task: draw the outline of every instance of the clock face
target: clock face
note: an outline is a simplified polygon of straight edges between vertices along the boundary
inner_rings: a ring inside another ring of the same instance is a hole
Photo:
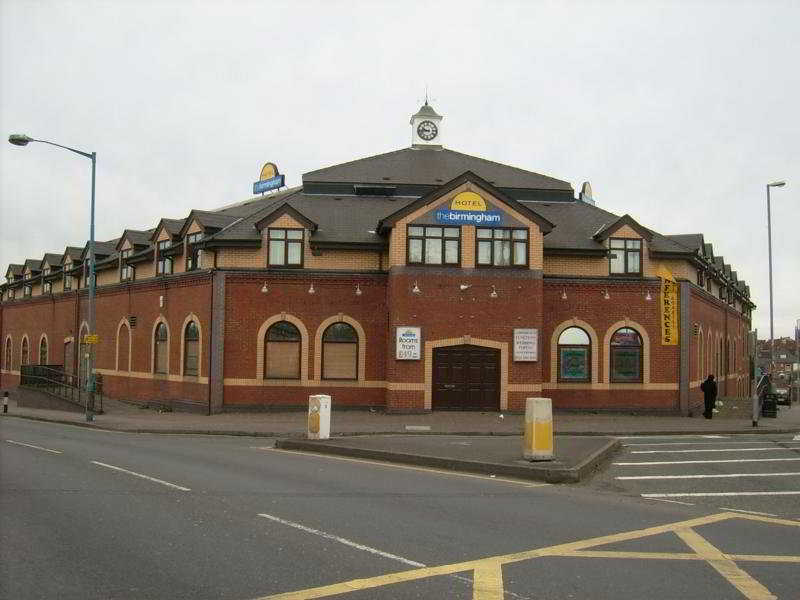
[[[426,141],[429,141],[436,137],[438,133],[438,129],[435,123],[428,120],[420,122],[417,128],[417,133],[420,138]]]

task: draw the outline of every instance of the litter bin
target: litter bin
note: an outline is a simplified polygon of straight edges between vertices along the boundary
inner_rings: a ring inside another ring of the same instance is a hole
[[[765,395],[762,404],[761,416],[768,418],[776,418],[778,409],[777,406],[777,395],[769,393]]]

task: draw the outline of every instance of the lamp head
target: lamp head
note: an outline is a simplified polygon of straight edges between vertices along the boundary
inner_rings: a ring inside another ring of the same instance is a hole
[[[768,184],[768,187],[782,187],[786,185],[786,182],[784,181],[777,181]]]
[[[26,146],[29,142],[34,141],[33,138],[23,134],[11,134],[8,139],[9,143],[19,146]]]

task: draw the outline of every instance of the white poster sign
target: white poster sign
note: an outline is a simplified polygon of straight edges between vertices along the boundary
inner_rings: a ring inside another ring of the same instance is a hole
[[[538,329],[532,328],[514,329],[513,346],[513,360],[517,362],[532,362],[538,360]]]
[[[396,329],[396,360],[420,360],[421,356],[421,327],[416,327],[397,326]]]

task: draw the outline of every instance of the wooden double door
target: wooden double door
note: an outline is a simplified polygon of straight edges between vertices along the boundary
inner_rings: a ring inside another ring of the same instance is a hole
[[[471,345],[459,345],[438,348],[434,348],[433,363],[432,410],[481,410],[498,411],[500,407],[500,350]]]

